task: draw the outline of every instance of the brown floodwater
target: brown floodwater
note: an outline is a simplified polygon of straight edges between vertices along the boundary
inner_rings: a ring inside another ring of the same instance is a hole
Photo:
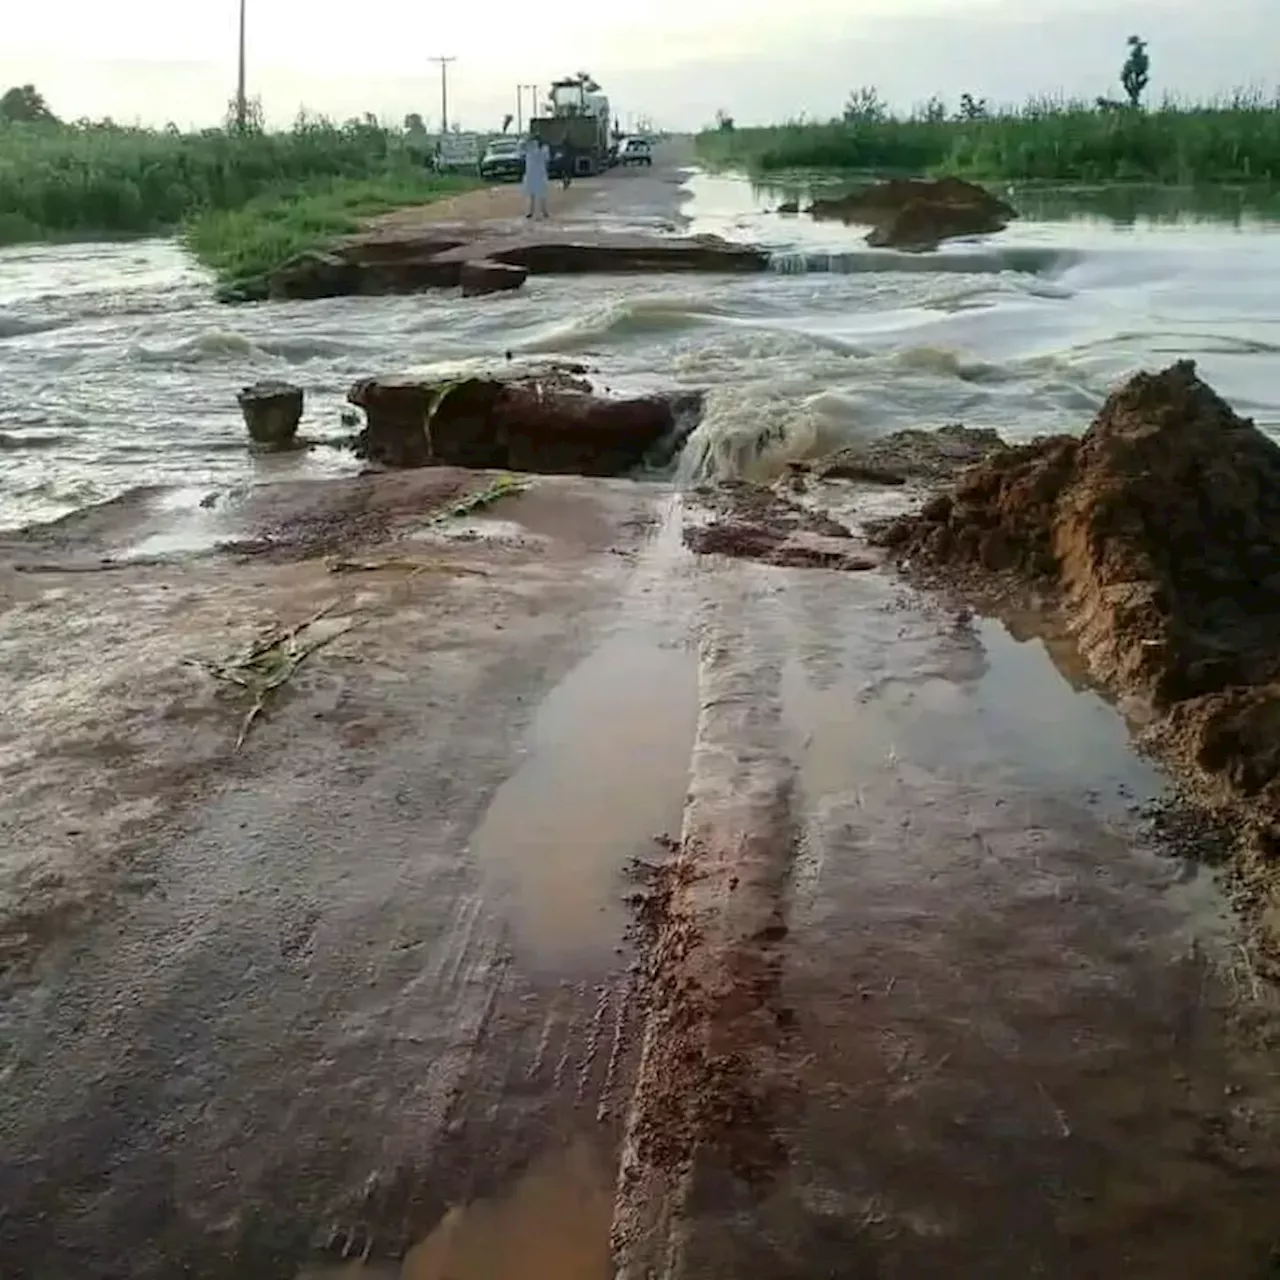
[[[512,945],[533,968],[588,969],[616,948],[626,923],[619,878],[630,859],[652,857],[656,838],[679,833],[698,709],[698,672],[687,620],[689,560],[680,544],[679,505],[667,500],[638,554],[630,584],[610,633],[540,702],[520,765],[495,794],[468,847],[509,918]],[[529,523],[538,527],[537,507]]]
[[[508,907],[514,945],[534,963],[579,965],[594,952],[613,949],[626,922],[617,877],[629,859],[651,856],[656,836],[679,831],[697,710],[697,664],[688,646],[665,640],[655,628],[625,624],[577,666],[539,706],[524,761],[498,791],[470,843],[470,851]]]
[[[613,1212],[613,1177],[608,1158],[602,1156],[594,1139],[578,1136],[536,1158],[504,1193],[449,1208],[433,1231],[410,1249],[401,1263],[368,1264],[357,1257],[344,1264],[308,1269],[297,1280],[493,1280],[610,1280],[609,1235]]]

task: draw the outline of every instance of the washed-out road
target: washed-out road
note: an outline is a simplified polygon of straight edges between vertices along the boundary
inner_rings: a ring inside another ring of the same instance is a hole
[[[6,832],[10,866],[0,1128],[0,1270],[6,1275],[123,1277],[397,1275],[475,1280],[676,1276],[1260,1276],[1274,1240],[1273,1075],[1227,1014],[1262,1002],[1209,882],[1162,848],[1140,817],[1163,783],[1131,750],[1116,712],[1053,666],[1061,645],[912,596],[887,573],[779,568],[685,551],[682,502],[658,484],[543,478],[480,515],[427,524],[417,517],[475,477],[442,471],[256,490],[226,514],[245,533],[378,516],[381,532],[349,562],[253,554],[90,572],[56,545],[29,549],[4,572]],[[232,750],[247,703],[183,657],[223,657],[264,623],[297,624],[329,609],[307,632],[326,637]],[[659,864],[684,839],[671,910],[637,964],[626,899],[637,892],[633,859]],[[149,519],[141,499],[98,514],[76,542],[120,560]]]
[[[1277,1093],[1271,997],[1217,888],[1194,860],[1206,842],[1041,618],[988,616],[911,591],[887,569],[790,568],[688,551],[681,536],[704,499],[657,482],[544,477],[477,508],[491,476],[442,469],[216,493],[192,515],[145,490],[0,546],[0,1276],[37,1280],[314,1280],[341,1276],[422,1280],[787,1280],[944,1277],[1257,1280],[1274,1273]],[[248,719],[265,668],[230,661],[270,631],[280,684]],[[580,209],[612,198],[584,186]]]

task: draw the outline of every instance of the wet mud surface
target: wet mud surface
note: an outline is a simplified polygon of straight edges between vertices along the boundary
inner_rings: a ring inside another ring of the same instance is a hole
[[[915,512],[874,526],[873,538],[930,580],[985,588],[1038,589],[1058,606],[1091,671],[1115,693],[1138,704],[1148,724],[1147,735],[1205,800],[1242,829],[1239,869],[1248,881],[1261,940],[1276,961],[1280,896],[1280,755],[1275,744],[1280,702],[1280,581],[1273,570],[1280,551],[1280,449],[1196,376],[1194,364],[1184,360],[1156,374],[1139,374],[1112,394],[1082,438],[1057,436],[997,451]]]
[[[389,508],[373,533],[357,518],[343,573],[326,556],[241,558],[225,552],[101,572],[4,572],[3,654],[22,675],[4,749],[17,800],[7,808],[6,901],[56,871],[67,900],[7,956],[0,1065],[0,1272],[34,1277],[385,1277],[454,1280],[976,1275],[1262,1277],[1273,1260],[1278,1157],[1272,988],[1197,855],[1213,843],[1092,686],[1069,643],[1025,617],[990,618],[909,591],[866,545],[857,512],[885,507],[869,490],[722,491],[675,500],[660,486],[546,477],[482,510],[436,520],[459,478],[443,473],[366,480],[360,510]],[[359,623],[310,657],[233,752],[244,703],[182,657],[224,655],[268,620],[301,621],[337,599],[324,624]],[[846,544],[862,573],[697,540],[718,522]],[[181,520],[146,498],[96,513],[82,529],[87,552],[118,557]],[[253,496],[227,522],[243,535],[356,500],[321,486]]]
[[[934,608],[878,575],[850,577],[739,565],[738,605],[723,604],[704,620],[704,701],[685,834],[656,951],[661,957],[651,1086],[641,1063],[614,1234],[623,1276],[994,1275],[1265,1275],[1276,1233],[1264,1207],[1277,1173],[1272,1056],[1251,1029],[1269,1018],[1269,997],[1206,876],[1185,859],[1213,837],[1190,816],[1176,851],[1156,835],[1149,815],[1182,811],[1155,767],[1134,757],[1122,722],[1094,690],[1066,683],[1035,636],[1019,643],[1001,622]],[[715,751],[708,740],[717,721],[729,730]]]
[[[45,925],[7,933],[0,1257],[5,1274],[62,1275],[89,1257],[95,1276],[292,1275],[310,1255],[397,1256],[430,1234],[446,1207],[501,1193],[526,1166],[575,1137],[603,1146],[626,1105],[624,1074],[631,977],[613,945],[574,966],[533,946],[505,905],[529,884],[500,884],[474,845],[503,783],[539,756],[537,709],[611,633],[659,511],[652,491],[549,481],[556,495],[520,494],[520,522],[495,507],[492,528],[421,528],[380,549],[389,567],[333,576],[323,561],[244,567],[213,560],[163,571],[18,578],[42,624],[41,645],[10,601],[7,658],[44,663],[23,683],[30,696],[7,722],[11,768],[25,781],[4,814],[25,861],[6,866],[6,900],[22,901]],[[237,753],[231,749],[244,707],[183,661],[184,652],[221,654],[265,616],[306,617],[337,595],[335,620],[359,614],[363,625],[327,646],[280,693]],[[650,809],[602,814],[574,834],[584,848],[607,828],[620,862],[650,838],[649,821],[680,816],[684,770],[667,793],[659,770]],[[584,902],[610,903],[581,882],[611,871],[588,860],[577,869],[549,867],[539,901],[556,906],[552,884],[573,884],[579,895],[537,928],[572,944]],[[534,792],[523,808],[533,827],[560,804],[555,790]],[[516,866],[545,852],[534,838],[501,851]],[[660,735],[658,768],[689,745]],[[142,814],[127,808],[134,793],[147,796]]]
[[[721,485],[701,487],[689,496],[685,511],[684,541],[689,550],[701,555],[711,554],[753,560],[779,567],[863,570],[876,567],[878,558],[856,548],[849,527],[821,511],[795,502],[777,489],[740,482],[727,482]]]

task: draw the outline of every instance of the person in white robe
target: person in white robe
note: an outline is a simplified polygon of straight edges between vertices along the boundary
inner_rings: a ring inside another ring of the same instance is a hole
[[[525,140],[523,152],[524,168],[522,189],[529,201],[526,218],[540,217],[545,219],[549,217],[547,202],[548,197],[550,149],[546,144],[531,136]]]

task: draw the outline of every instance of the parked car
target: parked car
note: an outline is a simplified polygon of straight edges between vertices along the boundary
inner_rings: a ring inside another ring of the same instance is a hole
[[[632,137],[625,140],[619,153],[618,162],[624,166],[631,165],[652,166],[652,148],[648,139],[639,137]]]
[[[512,137],[501,137],[491,140],[481,157],[478,165],[480,178],[501,181],[518,181],[523,175],[523,158],[520,148],[520,139]]]

